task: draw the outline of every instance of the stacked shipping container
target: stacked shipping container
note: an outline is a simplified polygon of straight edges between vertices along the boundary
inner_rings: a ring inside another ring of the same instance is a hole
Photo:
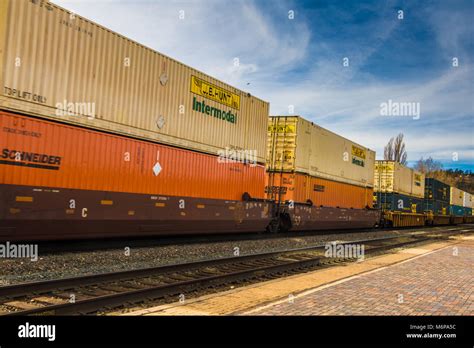
[[[423,213],[423,200],[425,189],[425,179],[423,174],[394,161],[378,160],[375,163],[374,188],[375,186],[374,200],[377,208],[392,211],[397,211],[409,213]]]
[[[464,209],[463,205],[464,201],[464,192],[461,190],[455,187],[451,186],[450,193],[450,211],[452,215],[464,215]]]
[[[450,191],[450,207],[451,223],[459,223],[463,222],[463,217],[465,214],[465,208],[463,207],[464,199],[464,192],[461,190],[455,187],[451,186]]]
[[[427,215],[427,223],[435,225],[445,225],[450,223],[450,211],[449,207],[450,197],[450,186],[444,183],[433,178],[425,178],[425,187],[424,210]]]
[[[459,189],[455,187],[451,187],[450,202],[450,211],[451,215],[456,216],[471,216],[472,214],[473,201],[472,194]]]
[[[464,215],[463,222],[468,223],[472,223],[474,222],[473,209],[473,195],[469,193],[465,192],[464,191],[464,196],[463,205],[465,209],[465,213]]]
[[[450,190],[450,214],[454,216],[462,216],[467,215],[467,210],[472,203],[470,201],[470,195],[466,192],[457,188],[452,186]]]
[[[434,215],[449,215],[450,193],[450,186],[440,181],[433,178],[425,178],[425,200],[424,198],[425,205],[424,210],[433,214]]]
[[[473,201],[473,195],[467,192],[464,192],[463,201],[463,206],[465,209],[465,216],[468,216],[472,215]]]
[[[289,203],[290,211],[293,220],[293,225],[297,224],[301,228],[335,227],[342,221],[350,221],[354,224],[360,223],[360,227],[373,226],[375,222],[376,212],[365,210],[372,207],[373,181],[373,172],[375,156],[375,152],[316,125],[298,116],[273,116],[269,118],[268,133],[268,143],[267,166],[268,175],[266,189],[267,197],[283,203]],[[294,203],[310,205],[308,208],[301,207],[291,210]],[[327,208],[345,208],[338,211]],[[344,209],[352,209],[351,213]],[[333,220],[328,219],[329,214]]]
[[[267,171],[269,172],[269,181],[266,189],[270,197],[304,203],[310,200],[314,205],[337,206],[348,208],[364,208],[372,205],[371,199],[367,199],[367,195],[372,193],[373,183],[373,169],[375,153],[370,150],[310,122],[298,116],[273,116],[269,118],[268,139]],[[283,187],[280,197],[275,196],[275,187]]]
[[[41,1],[15,0],[1,0],[0,20],[0,79],[2,86],[0,101],[1,108],[30,114],[68,123],[111,132],[216,155],[220,151],[227,149],[254,151],[257,162],[265,164],[266,140],[263,131],[267,126],[269,104],[246,93],[148,48],[77,15],[71,16],[70,12],[54,4]]]
[[[3,87],[0,97],[1,148],[0,175],[1,195],[0,200],[0,239],[16,240],[28,236],[33,239],[50,238],[53,233],[62,238],[91,237],[137,234],[202,233],[263,230],[271,218],[271,204],[261,201],[264,197],[266,141],[268,103],[195,70],[83,18],[48,2],[1,0],[0,6],[0,79]]]

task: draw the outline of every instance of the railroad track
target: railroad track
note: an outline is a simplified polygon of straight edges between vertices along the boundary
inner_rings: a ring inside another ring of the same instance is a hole
[[[325,246],[313,246],[289,250],[226,258],[126,271],[12,285],[0,287],[0,315],[57,315],[88,314],[128,305],[187,293],[247,281],[266,279],[349,261],[354,261],[357,257],[325,257]],[[337,243],[336,245],[364,245],[365,257],[390,250],[441,238],[445,239],[454,235],[474,232],[474,228],[452,229],[441,234],[431,231],[408,235]]]
[[[55,254],[63,252],[71,252],[109,250],[121,248],[125,245],[132,248],[138,248],[158,246],[165,246],[177,244],[190,244],[230,242],[256,240],[254,241],[301,237],[325,234],[336,234],[379,232],[389,231],[398,232],[402,231],[407,232],[420,230],[421,227],[402,227],[396,228],[392,227],[388,227],[380,230],[368,229],[356,229],[348,231],[347,229],[339,229],[323,231],[297,231],[273,234],[263,233],[224,234],[218,235],[194,236],[167,236],[158,238],[154,237],[140,237],[135,239],[125,238],[103,239],[79,240],[55,241],[39,241],[38,244],[43,255],[50,254]],[[445,231],[447,227],[458,228],[453,226],[434,226],[432,227],[422,227],[431,229],[432,231],[441,230]]]

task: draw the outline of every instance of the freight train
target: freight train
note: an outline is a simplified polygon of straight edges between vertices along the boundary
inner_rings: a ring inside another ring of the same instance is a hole
[[[433,178],[425,178],[424,174],[393,161],[376,161],[375,168],[375,179],[374,206],[382,211],[381,225],[400,227],[409,226],[442,225],[473,222],[472,209],[472,195]]]
[[[0,79],[4,87],[0,97],[0,241],[45,240],[195,234],[343,229],[469,222],[472,217],[472,196],[451,187],[441,198],[437,196],[440,183],[427,184],[428,190],[423,194],[426,179],[420,174],[412,175],[415,187],[405,188],[408,176],[399,178],[398,172],[410,173],[395,163],[375,163],[375,152],[297,116],[270,116],[268,103],[126,38],[49,2],[0,0]]]

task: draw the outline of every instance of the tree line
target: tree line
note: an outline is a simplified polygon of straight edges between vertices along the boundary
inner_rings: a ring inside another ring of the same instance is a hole
[[[433,178],[470,193],[474,193],[474,173],[470,170],[464,171],[460,169],[443,169],[442,163],[433,159],[431,156],[426,159],[422,158],[415,163],[414,169],[423,173],[429,178]],[[405,148],[404,137],[403,133],[399,133],[396,137],[392,137],[384,148],[384,160],[389,160],[396,161],[404,165],[407,165],[407,153]]]

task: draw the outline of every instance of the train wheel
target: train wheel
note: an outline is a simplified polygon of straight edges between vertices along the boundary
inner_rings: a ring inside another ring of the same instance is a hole
[[[269,224],[266,229],[267,233],[271,233],[272,234],[278,233],[280,230],[280,223],[279,219],[273,219]]]
[[[287,213],[284,213],[280,214],[280,231],[285,232],[287,232],[291,230],[292,226],[291,218],[289,214]]]

